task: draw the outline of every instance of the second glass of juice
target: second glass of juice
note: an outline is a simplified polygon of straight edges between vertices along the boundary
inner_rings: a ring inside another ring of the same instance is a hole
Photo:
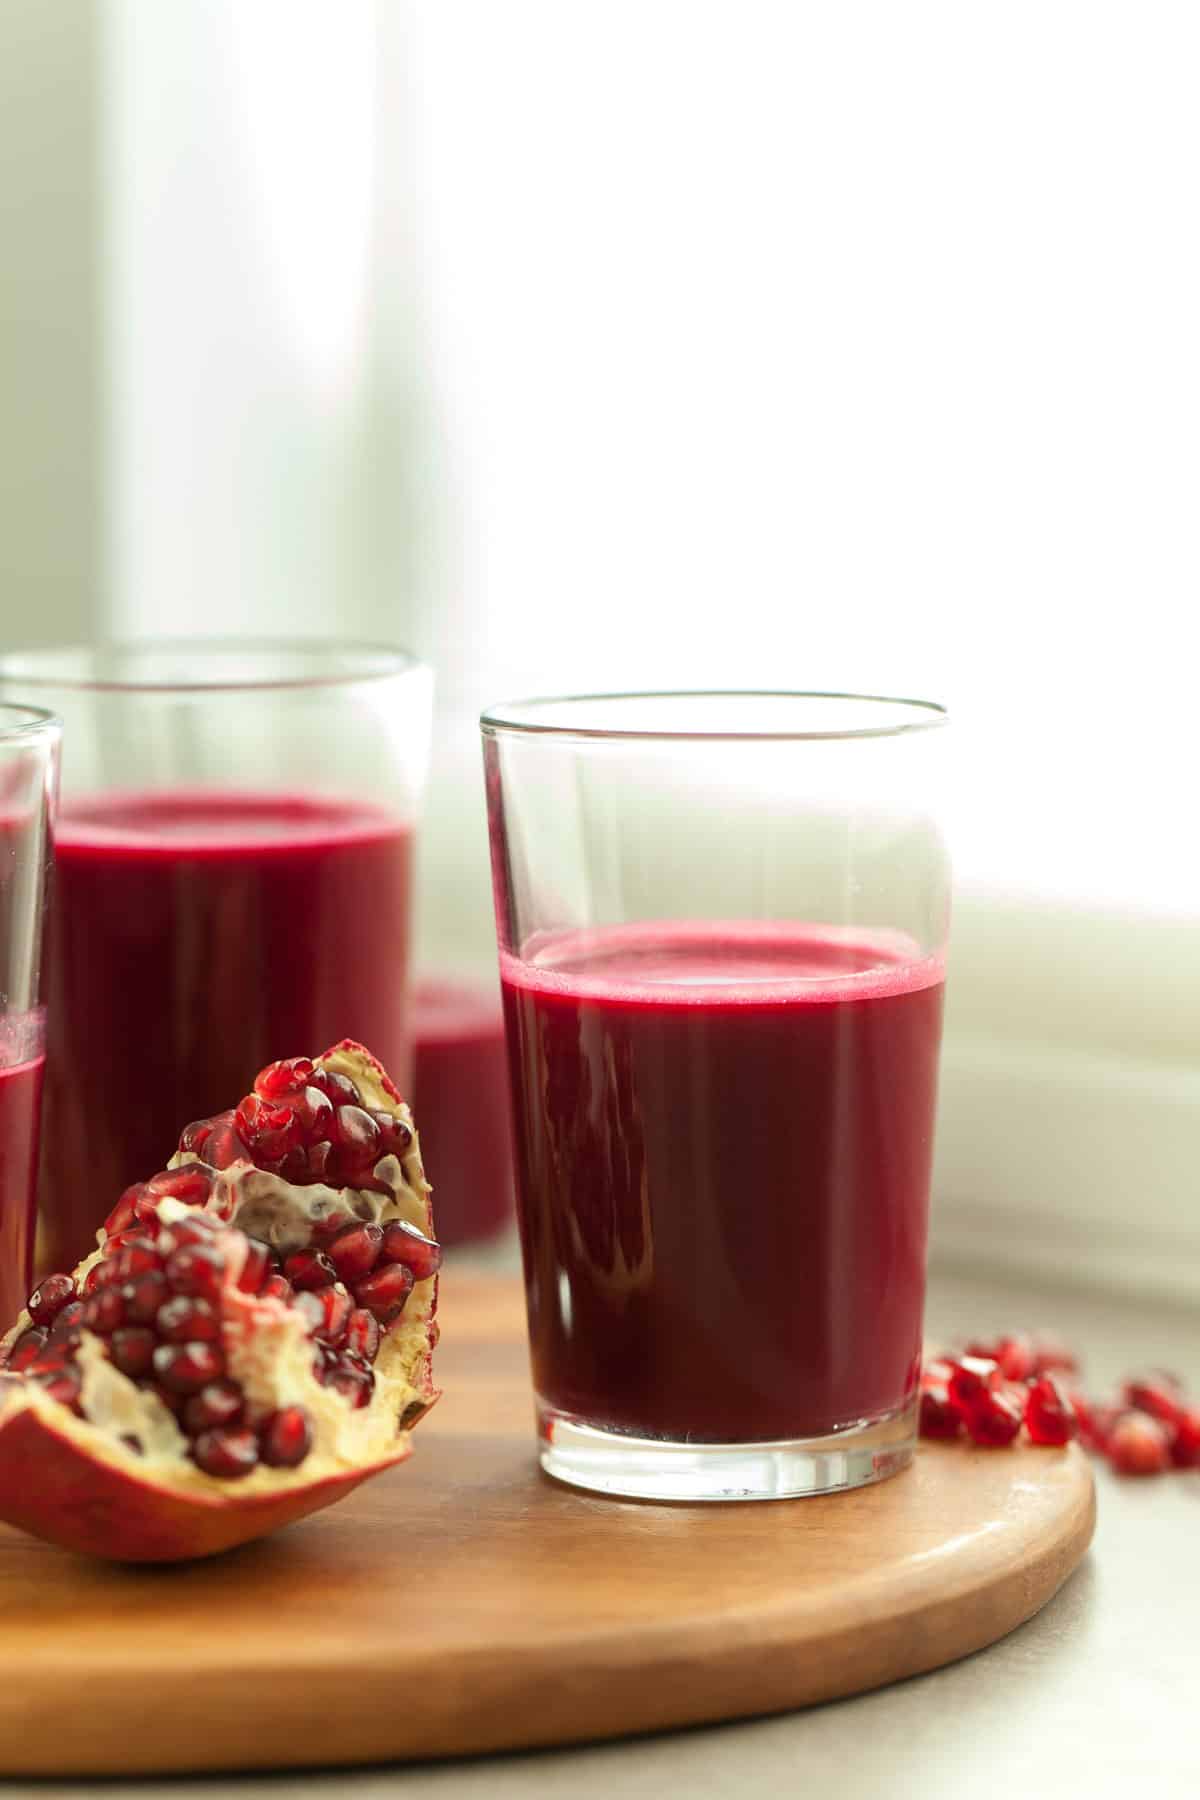
[[[96,1230],[126,1185],[166,1165],[184,1123],[235,1103],[264,1063],[280,1056],[317,1053],[344,1035],[363,1040],[400,1080],[407,1080],[409,923],[414,833],[428,756],[431,680],[428,670],[399,649],[343,643],[193,641],[14,654],[0,662],[0,692],[54,707],[67,728],[48,953],[49,1024],[40,1184],[39,1266],[68,1268],[94,1247]]]
[[[612,1494],[681,1500],[783,1497],[857,1486],[903,1469],[914,1447],[949,881],[937,801],[946,714],[934,704],[846,695],[717,693],[607,696],[514,704],[489,710],[482,721],[499,949],[513,1102],[518,1203],[542,1466],[563,1481]]]

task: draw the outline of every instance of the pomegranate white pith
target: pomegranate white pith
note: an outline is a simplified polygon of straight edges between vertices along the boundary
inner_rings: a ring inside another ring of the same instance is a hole
[[[313,1062],[273,1065],[258,1080],[300,1065],[350,1104],[322,1111],[295,1098],[308,1134],[288,1147],[286,1091],[261,1106],[262,1135],[246,1142],[223,1125],[217,1169],[192,1147],[180,1149],[163,1175],[127,1191],[99,1235],[99,1249],[72,1273],[78,1303],[64,1332],[50,1319],[39,1347],[36,1322],[26,1310],[0,1346],[11,1373],[0,1381],[0,1516],[67,1546],[135,1560],[204,1555],[250,1538],[341,1496],[368,1474],[408,1456],[410,1428],[437,1398],[430,1371],[440,1253],[432,1240],[429,1194],[411,1114],[380,1066],[362,1047],[346,1041]],[[132,1318],[133,1285],[109,1277],[122,1253],[150,1263],[149,1238],[158,1261],[146,1271],[158,1313]],[[201,1281],[191,1288],[163,1275],[180,1249],[191,1250]],[[46,1374],[44,1365],[56,1343],[70,1358],[61,1380]],[[368,1162],[373,1117],[380,1137],[400,1147]],[[110,1291],[123,1323],[115,1330],[97,1314]],[[201,1205],[154,1190],[182,1184]],[[231,1118],[255,1128],[255,1109],[244,1104]],[[228,1421],[206,1418],[224,1402],[234,1409]],[[312,1179],[312,1165],[329,1167],[330,1182]],[[182,1139],[207,1139],[199,1121]],[[348,1172],[365,1185],[331,1185]]]

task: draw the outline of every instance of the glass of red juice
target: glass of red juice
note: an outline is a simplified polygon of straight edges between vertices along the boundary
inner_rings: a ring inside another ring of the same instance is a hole
[[[53,861],[53,839],[61,733],[60,722],[44,709],[0,704],[0,1332],[13,1322],[30,1292],[34,1238],[36,1169],[45,1056],[45,1026],[43,950],[45,913]]]
[[[399,649],[341,642],[198,640],[15,654],[0,661],[0,688],[51,705],[64,721],[63,793],[57,834],[54,903],[48,934],[48,1036],[39,1191],[39,1267],[68,1268],[94,1246],[96,1231],[126,1185],[165,1165],[185,1123],[230,1105],[264,1063],[280,1056],[315,1053],[344,1035],[359,1038],[402,1080],[407,1079],[409,922],[414,833],[428,756],[431,692],[430,671]]]
[[[777,1498],[853,1487],[899,1472],[913,1455],[949,883],[937,798],[947,715],[932,703],[829,694],[629,694],[515,703],[487,711],[482,722],[497,928],[513,1109],[516,1184],[541,1461],[551,1476],[608,1494],[678,1500]]]

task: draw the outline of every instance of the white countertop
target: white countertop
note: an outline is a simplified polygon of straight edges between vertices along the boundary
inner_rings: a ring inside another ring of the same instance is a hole
[[[918,1795],[924,1800],[1035,1800],[1055,1795],[1200,1797],[1200,1474],[1123,1482],[1099,1467],[1100,1521],[1093,1548],[1075,1575],[1041,1614],[1002,1642],[959,1663],[880,1691],[795,1714],[601,1745],[450,1763],[321,1772],[120,1782],[0,1783],[0,1797],[35,1793],[43,1800],[283,1800],[333,1800],[352,1790],[356,1800],[408,1800],[419,1793],[435,1800],[535,1800],[555,1795],[577,1800],[666,1800],[674,1795],[716,1800],[753,1795],[831,1794],[842,1800]],[[1174,1366],[1200,1391],[1200,1317],[1195,1310],[1047,1290],[1032,1292],[941,1272],[931,1283],[930,1335],[1016,1326],[1054,1326],[1081,1350],[1098,1385],[1145,1364]],[[64,1727],[69,1729],[69,1697],[64,1695]]]

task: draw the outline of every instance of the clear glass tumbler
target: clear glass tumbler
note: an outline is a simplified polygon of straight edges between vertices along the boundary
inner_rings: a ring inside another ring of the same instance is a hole
[[[30,1290],[35,1210],[35,1181],[45,1053],[45,1009],[43,999],[43,940],[45,911],[51,874],[61,726],[47,710],[0,704],[0,1333],[14,1321]]]
[[[679,693],[540,700],[495,707],[482,718],[497,927],[514,1115],[517,1190],[542,1467],[562,1480],[611,1494],[681,1500],[783,1497],[856,1486],[898,1472],[912,1457],[921,1346],[928,1206],[950,881],[937,804],[946,714],[933,703],[831,694]]]
[[[429,749],[431,682],[429,670],[394,648],[331,642],[190,641],[18,654],[0,659],[0,693],[53,705],[66,729],[54,907],[48,941],[50,1015],[40,1185],[40,1269],[69,1267],[94,1245],[94,1234],[126,1185],[166,1165],[183,1124],[235,1103],[264,1063],[281,1056],[316,1053],[346,1034],[364,1041],[403,1082],[408,1076],[408,959],[413,840]]]

